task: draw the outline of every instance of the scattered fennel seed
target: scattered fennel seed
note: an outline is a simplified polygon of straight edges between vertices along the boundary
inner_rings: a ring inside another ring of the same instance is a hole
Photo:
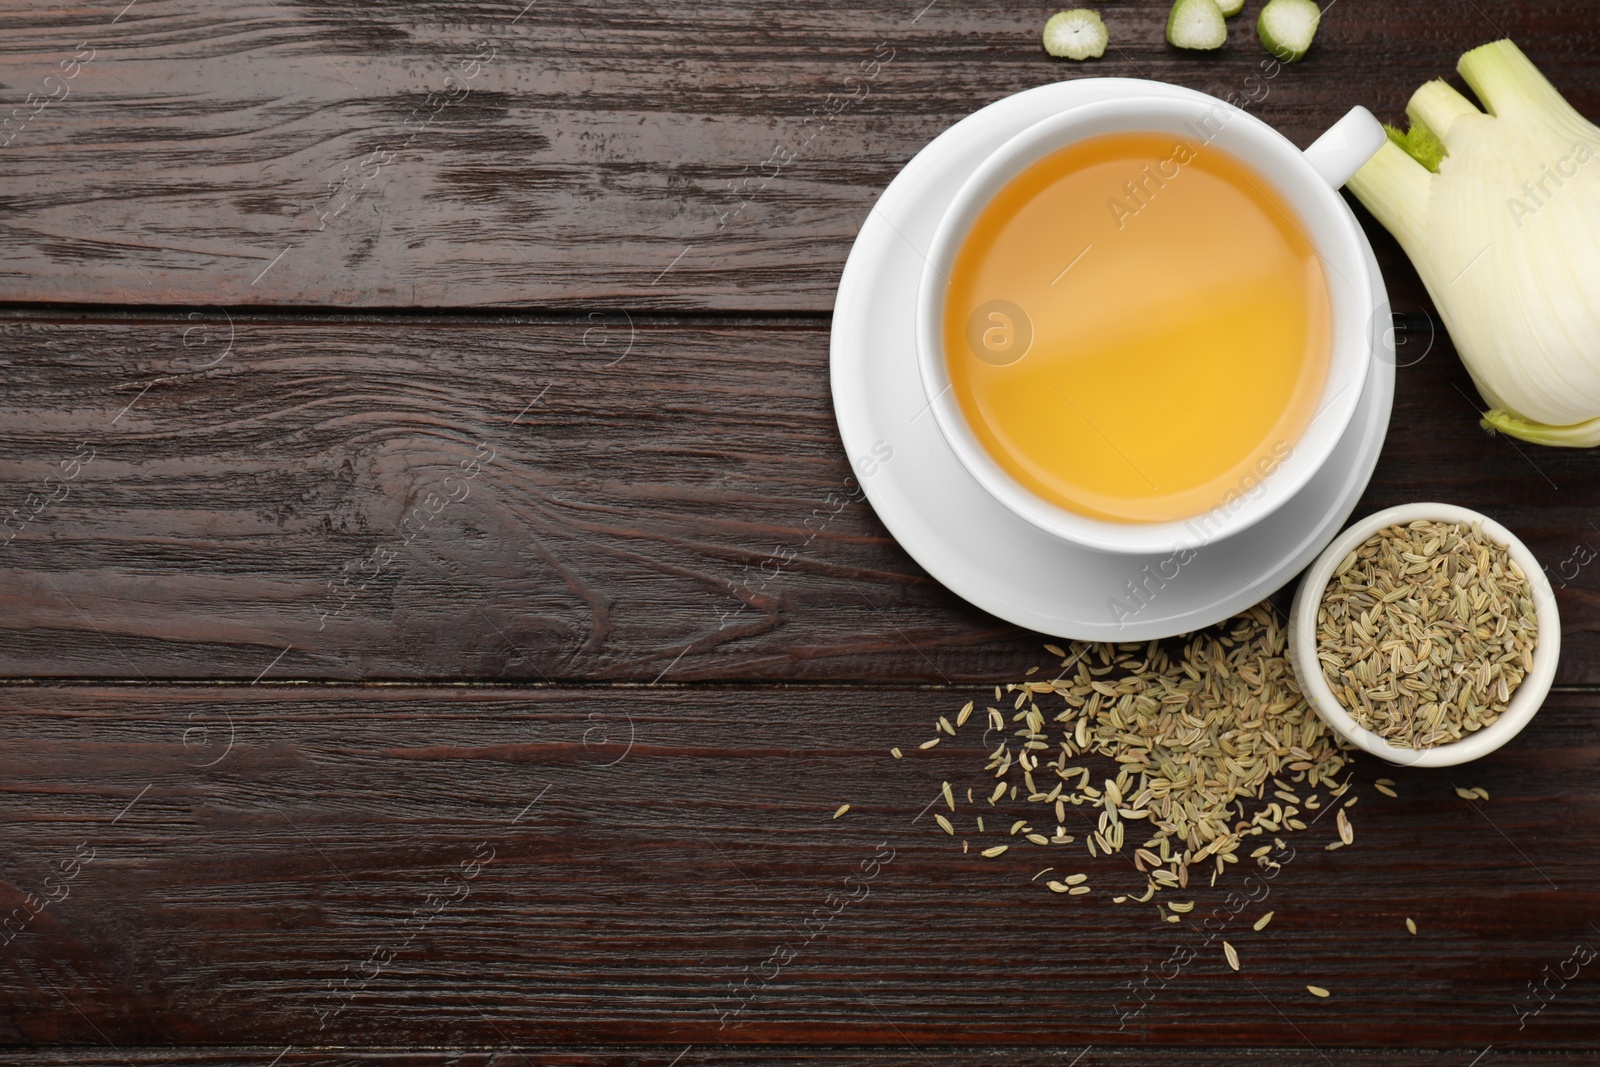
[[[1409,917],[1405,919],[1405,924],[1410,934],[1414,936],[1417,934],[1417,927],[1415,921]]]
[[[903,754],[900,748],[895,747],[890,750],[892,757],[898,760],[903,758]]]
[[[1397,798],[1397,794],[1394,790],[1387,786],[1382,784],[1376,784],[1375,788],[1378,792],[1391,798]]]
[[[1253,924],[1253,929],[1258,932],[1265,929],[1271,921],[1275,914],[1275,911],[1270,911],[1266,913]]]
[[[953,826],[947,818],[943,814],[935,813],[935,820],[946,833],[953,836],[954,832]]]
[[[1331,995],[1327,989],[1314,985],[1306,985],[1306,990],[1314,996],[1321,998],[1327,998]]]
[[[1307,829],[1311,796],[1330,798],[1326,806],[1338,806],[1350,784],[1350,751],[1306,704],[1286,659],[1287,634],[1271,607],[1261,605],[1218,626],[1169,642],[1074,644],[1063,650],[1061,671],[1033,675],[996,689],[997,708],[985,708],[990,728],[977,758],[989,784],[971,792],[984,795],[1000,827],[1038,847],[1082,842],[1090,858],[1130,858],[1147,885],[1120,885],[1115,891],[1125,901],[1149,902],[1159,893],[1186,897],[1192,876],[1218,878],[1248,854],[1259,869],[1279,868],[1288,832]],[[1095,824],[1068,835],[1064,823],[1082,818]],[[1087,884],[1058,876],[1055,880],[1071,890]],[[984,847],[978,850],[991,859],[1007,846]],[[1169,907],[1161,916],[1187,914]],[[1045,882],[1053,868],[1034,876]]]
[[[834,812],[832,817],[836,820],[846,814],[850,809],[850,805],[847,803],[842,805]]]
[[[981,854],[986,858],[993,858],[1001,855],[1008,850],[1009,845],[998,845],[983,850]]]
[[[1233,971],[1240,971],[1240,964],[1237,952],[1229,942],[1223,940],[1222,945],[1224,955],[1228,964]]]

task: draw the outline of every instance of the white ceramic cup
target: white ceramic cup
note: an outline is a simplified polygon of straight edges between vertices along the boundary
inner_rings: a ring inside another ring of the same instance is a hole
[[[1126,96],[1073,108],[1035,124],[1001,145],[963,184],[938,225],[921,276],[916,315],[916,342],[922,382],[942,435],[970,475],[999,502],[1030,523],[1070,543],[1111,553],[1162,554],[1221,540],[1253,525],[1291,498],[1326,462],[1354,414],[1377,341],[1374,331],[1389,328],[1391,319],[1376,308],[1359,225],[1336,191],[1383,143],[1386,133],[1367,109],[1356,107],[1304,152],[1266,124],[1239,108],[1199,92],[1147,96],[1146,82],[1119,78],[1129,87]],[[1102,135],[1133,132],[1170,133],[1200,147],[1225,151],[1246,164],[1286,200],[1322,262],[1330,296],[1332,340],[1328,379],[1311,422],[1285,456],[1275,456],[1258,478],[1224,495],[1211,509],[1184,520],[1158,523],[1115,522],[1086,517],[1049,502],[1018,483],[993,459],[970,428],[951,387],[943,341],[944,302],[950,268],[974,221],[996,193],[1035,161],[1074,142]]]

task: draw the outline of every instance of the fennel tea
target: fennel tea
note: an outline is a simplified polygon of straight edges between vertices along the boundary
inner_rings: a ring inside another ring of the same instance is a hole
[[[1199,515],[1250,489],[1281,462],[1314,416],[1328,373],[1331,343],[1330,297],[1319,258],[1285,200],[1259,175],[1220,148],[1170,134],[1133,133],[1098,136],[1069,146],[1030,164],[984,207],[952,260],[941,331],[953,393],[975,435],[1000,468],[1036,496],[1082,515],[1121,523],[1173,521]]]

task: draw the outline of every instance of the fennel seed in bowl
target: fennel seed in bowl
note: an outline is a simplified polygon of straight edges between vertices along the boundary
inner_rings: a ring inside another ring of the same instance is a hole
[[[1340,562],[1322,595],[1317,618],[1317,654],[1324,678],[1340,704],[1359,725],[1398,747],[1425,749],[1451,743],[1495,722],[1505,711],[1515,690],[1532,667],[1537,638],[1535,606],[1527,578],[1505,547],[1486,537],[1476,524],[1421,520],[1380,530]]]

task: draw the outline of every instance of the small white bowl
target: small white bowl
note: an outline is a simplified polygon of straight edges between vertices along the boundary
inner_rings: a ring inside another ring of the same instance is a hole
[[[1415,503],[1382,510],[1353,525],[1330,544],[1305,573],[1290,611],[1289,656],[1300,686],[1312,708],[1339,735],[1361,749],[1398,766],[1444,767],[1465,763],[1495,751],[1518,734],[1535,715],[1552,686],[1560,653],[1560,622],[1553,591],[1541,565],[1526,546],[1499,523],[1469,508],[1437,503]],[[1525,574],[1535,606],[1538,632],[1532,667],[1513,694],[1507,709],[1494,723],[1454,742],[1422,750],[1394,746],[1381,736],[1360,726],[1340,704],[1325,680],[1317,656],[1317,618],[1322,596],[1338,564],[1353,550],[1383,528],[1420,520],[1478,524],[1485,536],[1503,545]]]

